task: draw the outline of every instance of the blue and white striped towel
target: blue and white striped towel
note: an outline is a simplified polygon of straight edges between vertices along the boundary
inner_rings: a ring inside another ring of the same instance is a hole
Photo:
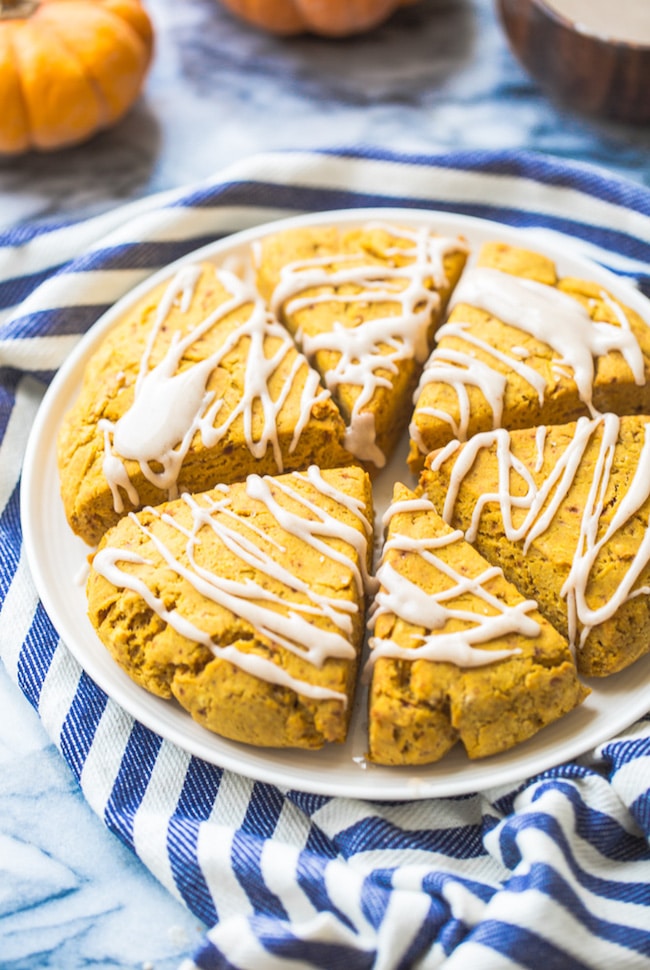
[[[130,846],[168,889],[211,928],[188,968],[402,970],[517,968],[650,968],[650,719],[645,719],[583,758],[508,787],[469,796],[402,803],[372,803],[279,790],[206,764],[145,729],[91,683],[59,639],[36,596],[21,550],[19,507],[21,456],[42,388],[85,330],[119,297],[157,268],[205,243],[233,231],[296,212],[363,206],[415,206],[462,213],[574,237],[574,247],[650,291],[650,192],[586,168],[567,166],[536,155],[471,153],[426,157],[303,151],[257,156],[189,189],[151,197],[82,224],[15,229],[0,236],[0,647],[5,665],[36,709],[100,818]]]

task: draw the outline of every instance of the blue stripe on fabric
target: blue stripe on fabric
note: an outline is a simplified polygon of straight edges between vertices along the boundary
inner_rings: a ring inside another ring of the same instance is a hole
[[[104,817],[107,824],[127,845],[133,847],[133,826],[136,812],[140,805],[155,766],[156,759],[163,740],[135,720],[111,794],[105,808]]]
[[[441,943],[445,952],[449,952],[443,941],[445,934],[450,938],[450,934],[446,933],[448,927],[452,925],[454,933],[453,938],[460,943],[467,931],[467,927],[455,920],[450,920],[450,913],[449,906],[438,899],[431,899],[427,915],[422,921],[408,948],[400,960],[395,966],[395,970],[411,970],[425,955],[435,941]]]
[[[22,536],[22,528],[20,516],[20,484],[17,483],[10,495],[0,515],[0,536],[2,536],[2,547],[0,551],[2,558],[2,567],[0,571],[0,592],[4,600],[17,568],[21,552]]]
[[[617,894],[617,900],[648,907],[648,930],[641,930],[628,924],[617,924],[594,915],[587,907],[574,887],[556,870],[550,865],[536,862],[529,867],[525,875],[514,875],[507,881],[507,891],[523,895],[530,891],[536,891],[547,896],[564,907],[576,921],[581,923],[593,937],[605,940],[650,957],[650,903],[648,885],[639,883],[630,885],[631,891]],[[593,880],[589,880],[587,887],[594,891],[590,884]],[[614,898],[609,892],[606,898],[610,899]]]
[[[506,177],[527,178],[544,185],[578,189],[599,199],[650,215],[650,191],[645,187],[585,163],[579,163],[556,160],[547,155],[518,150],[488,151],[478,149],[443,153],[431,156],[419,153],[398,153],[381,149],[324,149],[315,149],[313,154],[339,158],[366,159],[420,167],[432,170],[459,170],[481,174],[485,172]]]
[[[593,970],[593,963],[586,963],[529,930],[511,923],[489,919],[483,921],[473,930],[468,938],[474,943],[490,949],[503,956],[509,961],[515,962],[528,970],[584,970]]]
[[[449,883],[462,885],[466,891],[486,903],[491,900],[496,890],[494,886],[482,883],[470,878],[442,871],[433,871],[424,875],[422,881],[422,889],[431,895],[443,895],[445,886]]]
[[[531,801],[532,805],[549,791],[560,792],[570,802],[574,810],[574,815],[576,832],[583,838],[598,848],[599,853],[614,861],[622,862],[644,858],[650,861],[650,847],[620,824],[616,818],[587,804],[581,796],[579,789],[573,785],[555,780],[542,783],[535,788]],[[647,740],[644,753],[650,754],[650,739]],[[627,762],[637,755],[631,753]]]
[[[320,795],[293,790],[289,790],[286,797],[291,801],[306,815],[311,818],[314,814],[326,805],[332,800],[330,796]]]
[[[60,269],[62,264],[56,264],[38,272],[0,282],[0,308],[5,308],[16,306],[21,303],[39,286],[45,282]]]
[[[0,231],[0,248],[6,248],[17,249],[27,244],[36,238],[49,234],[55,234],[57,230],[69,228],[69,227],[78,223],[74,221],[53,220],[52,222],[36,224],[31,223],[19,225]]]
[[[17,681],[22,691],[35,708],[39,707],[41,691],[59,641],[59,638],[40,600],[18,659],[17,668]]]
[[[60,740],[61,751],[79,781],[86,760],[94,739],[97,727],[106,708],[108,700],[106,694],[98,688],[86,673],[82,672],[74,699],[68,711],[62,728]]]
[[[200,970],[241,970],[241,965],[238,967],[231,963],[219,949],[206,937],[192,957],[194,966]]]
[[[189,908],[207,925],[212,925],[218,921],[217,909],[208,885],[198,863],[198,842],[202,823],[180,816],[176,811],[169,819],[167,833],[167,848],[170,865],[175,884]]]
[[[373,950],[364,950],[359,947],[301,938],[293,933],[289,924],[279,925],[270,920],[255,919],[250,921],[258,942],[277,959],[287,961],[287,970],[292,966],[288,961],[295,960],[315,970],[370,970],[375,964],[377,953]]]
[[[364,878],[360,895],[361,910],[365,918],[376,931],[383,921],[391,898],[391,881],[393,869],[383,869],[379,868],[374,870]]]
[[[241,826],[241,832],[261,838],[271,838],[273,834],[284,805],[284,798],[281,792],[273,786],[256,782],[253,787],[246,813]]]
[[[6,431],[15,403],[16,394],[22,375],[15,370],[4,367],[0,367],[0,443],[4,438]]]
[[[193,251],[217,240],[222,234],[198,235],[182,239],[124,243],[116,246],[95,249],[70,261],[65,268],[65,274],[86,272],[143,269],[157,270],[162,268]]]
[[[297,886],[301,889],[318,912],[330,912],[347,928],[354,931],[354,925],[347,915],[332,901],[327,886],[327,879],[328,859],[320,857],[315,853],[305,849],[299,855],[296,873]]]
[[[182,790],[176,808],[176,812],[184,816],[202,821],[210,817],[223,775],[223,769],[210,764],[196,757],[191,757],[186,772]]]
[[[529,829],[542,832],[556,844],[561,851],[572,874],[578,883],[590,892],[612,900],[640,903],[648,899],[648,884],[630,880],[618,881],[593,875],[578,865],[570,844],[557,818],[549,814],[535,813],[529,811],[522,815],[513,815],[504,822],[500,835],[499,842],[504,864],[513,872],[522,860],[522,855],[518,840],[521,833]],[[640,851],[640,859],[648,859],[647,846],[643,845]],[[594,847],[599,848],[596,841]]]
[[[59,308],[37,311],[22,316],[16,317],[4,324],[0,329],[0,337],[5,340],[46,336],[61,336],[80,335],[85,333],[112,305],[103,303]]]
[[[376,817],[369,817],[337,833],[334,842],[340,853],[346,858],[369,849],[406,849],[423,850],[442,853],[453,858],[478,858],[487,854],[483,844],[480,830],[474,826],[464,826],[442,829],[402,829],[385,819]]]
[[[274,205],[288,211],[305,212],[372,207],[382,208],[399,207],[410,209],[436,210],[447,213],[468,215],[517,227],[544,226],[569,235],[573,235],[643,262],[650,261],[650,244],[628,233],[610,227],[590,224],[566,216],[557,216],[509,207],[503,203],[486,203],[466,202],[461,199],[439,200],[434,198],[353,191],[336,188],[289,186],[251,181],[219,186],[217,190],[207,188],[176,202],[176,206],[210,207],[215,204],[215,190],[222,204],[268,206],[268,198],[272,197]]]
[[[261,859],[265,843],[265,839],[238,830],[234,835],[231,846],[231,853],[232,871],[245,892],[255,912],[283,920],[288,918],[285,908],[279,897],[266,886],[263,880],[261,864]]]
[[[200,833],[200,824],[210,817],[224,771],[193,756],[188,763],[182,790],[170,821],[167,841],[170,864],[175,884],[189,908],[210,925],[219,919],[215,904],[198,862],[198,841]]]

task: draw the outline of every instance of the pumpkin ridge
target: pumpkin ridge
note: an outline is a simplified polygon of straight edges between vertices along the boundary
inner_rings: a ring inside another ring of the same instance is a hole
[[[86,81],[93,92],[100,109],[100,126],[99,130],[103,129],[108,124],[109,114],[108,106],[98,83],[94,77],[88,72],[83,61],[75,49],[69,44],[67,40],[58,28],[56,16],[52,17],[47,16],[47,8],[42,8],[42,15],[39,19],[45,21],[57,40],[79,67]]]
[[[16,76],[19,96],[22,108],[22,113],[26,123],[25,140],[29,149],[34,147],[32,136],[31,114],[29,108],[29,103],[25,91],[22,72],[20,69],[20,59],[16,47],[14,37],[15,32],[8,21],[5,25],[5,29],[8,36],[8,42],[11,53],[12,60],[16,67]]]

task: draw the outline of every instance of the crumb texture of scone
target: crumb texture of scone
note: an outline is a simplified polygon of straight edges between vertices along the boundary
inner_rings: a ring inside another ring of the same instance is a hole
[[[365,626],[365,598],[369,591],[373,524],[372,492],[367,472],[356,466],[322,471],[313,465],[305,471],[278,476],[249,475],[245,481],[176,500],[126,516],[105,535],[93,557],[87,587],[89,617],[103,643],[126,673],[145,689],[163,698],[175,698],[200,725],[227,738],[259,746],[311,748],[345,740],[352,705]]]
[[[419,765],[438,761],[459,741],[472,760],[506,751],[575,708],[589,692],[579,681],[568,643],[541,615],[534,600],[528,600],[463,539],[462,533],[447,526],[426,496],[419,496],[398,483],[387,515],[387,537],[377,577],[380,584],[369,623],[371,630],[369,672],[369,759],[384,765]]]
[[[343,445],[345,425],[328,392],[284,328],[271,318],[254,287],[224,268],[205,263],[186,266],[143,298],[109,331],[87,365],[79,398],[65,417],[57,443],[63,504],[72,530],[92,546],[126,512],[172,499],[186,490],[196,492],[245,478],[249,473],[274,474],[319,464],[335,468],[355,461]]]
[[[483,245],[475,265],[469,266],[454,294],[448,319],[438,330],[435,347],[424,368],[414,399],[415,407],[410,426],[409,466],[416,475],[422,469],[426,455],[454,439],[465,440],[475,434],[496,428],[519,429],[539,425],[558,424],[606,412],[625,414],[650,413],[650,326],[633,309],[621,303],[598,283],[572,278],[558,278],[554,261],[541,254],[496,241]]]
[[[449,525],[460,530],[488,561],[501,565],[505,574],[525,595],[534,596],[546,618],[567,637],[575,653],[579,674],[601,678],[626,668],[650,650],[650,416],[607,414],[564,424],[508,432],[503,429],[476,435],[464,444],[452,443],[429,457],[420,481],[423,490]]]
[[[383,467],[407,428],[413,406],[413,395],[423,365],[432,348],[434,333],[467,259],[467,244],[461,239],[438,236],[425,227],[404,228],[379,222],[351,228],[320,226],[284,230],[261,239],[256,258],[258,287],[272,310],[291,331],[337,401],[347,426],[346,446],[372,472]]]

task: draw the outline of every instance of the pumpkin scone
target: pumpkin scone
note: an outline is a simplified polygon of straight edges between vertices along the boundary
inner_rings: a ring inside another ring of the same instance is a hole
[[[256,260],[258,287],[270,308],[294,335],[339,405],[347,426],[346,446],[371,473],[384,466],[411,417],[413,395],[422,366],[431,351],[433,335],[466,261],[466,246],[462,239],[437,236],[425,227],[410,229],[378,222],[348,229],[330,226],[289,229],[263,238],[257,248]]]
[[[330,468],[355,461],[344,447],[345,425],[330,395],[282,326],[271,318],[255,289],[227,270],[207,263],[184,266],[169,282],[162,283],[137,303],[108,333],[86,367],[81,393],[62,423],[57,446],[62,498],[70,527],[89,544],[96,544],[104,532],[126,512],[172,499],[184,491],[203,491],[221,483],[244,479],[248,473],[271,474],[307,467],[315,462]]]
[[[501,565],[506,576],[526,595],[535,597],[544,616],[568,639],[575,652],[579,674],[601,677],[620,671],[650,650],[650,416],[606,414],[592,419],[584,417],[568,424],[511,431],[501,429],[476,435],[463,445],[456,442],[429,456],[420,480],[424,491],[450,526],[459,528],[489,562]]]
[[[453,304],[447,322],[438,330],[436,346],[426,364],[414,397],[415,407],[410,426],[409,466],[415,474],[422,469],[426,455],[453,439],[464,440],[477,433],[500,427],[515,429],[566,422],[606,412],[622,414],[650,413],[650,323],[613,297],[599,284],[573,278],[559,278],[553,261],[542,254],[496,241],[483,245],[475,266],[468,267],[453,297]]]
[[[135,682],[158,696],[176,699],[201,725],[227,738],[260,746],[314,748],[346,738],[364,629],[372,543],[372,493],[367,473],[358,467],[321,471],[314,466],[305,471],[276,477],[251,475],[246,481],[177,500],[127,516],[106,534],[93,558],[87,588],[90,620],[109,651]]]
[[[429,500],[398,484],[386,515],[387,535],[378,575],[380,587],[370,620],[369,759],[385,765],[415,765],[436,762],[460,741],[472,760],[508,750],[575,708],[589,692],[579,681],[567,641],[541,616],[534,601],[527,599],[463,539],[462,533],[447,527]]]

